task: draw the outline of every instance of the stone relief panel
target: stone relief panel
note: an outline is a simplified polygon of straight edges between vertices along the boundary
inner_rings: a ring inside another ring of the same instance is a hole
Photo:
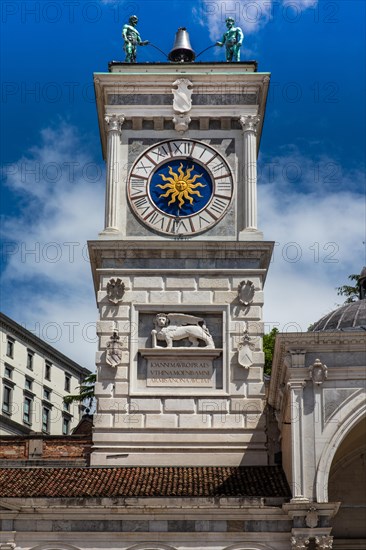
[[[223,320],[223,312],[207,312],[203,318],[198,311],[188,312],[167,312],[145,311],[142,307],[138,314],[138,336],[135,346],[131,367],[135,372],[134,390],[155,393],[159,387],[163,393],[174,392],[178,388],[185,388],[189,391],[199,393],[200,389],[210,390],[222,390],[224,385],[223,374],[223,343],[224,339]]]
[[[190,343],[191,347],[198,347],[203,344],[207,348],[215,348],[215,344],[203,318],[180,313],[158,313],[154,320],[154,328],[151,333],[152,337],[152,347],[157,348],[168,347],[166,348],[180,347],[185,347],[187,339]],[[164,342],[165,346],[159,345],[160,342]]]

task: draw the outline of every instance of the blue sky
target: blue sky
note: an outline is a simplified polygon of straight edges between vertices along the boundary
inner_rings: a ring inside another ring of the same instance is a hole
[[[313,0],[183,1],[46,0],[36,1],[2,1],[1,76],[2,80],[1,117],[2,211],[3,265],[2,310],[75,359],[92,369],[95,346],[93,327],[97,314],[85,245],[86,239],[95,239],[103,224],[104,165],[101,156],[92,81],[92,72],[107,71],[108,60],[123,60],[121,27],[131,13],[138,14],[140,34],[167,53],[171,49],[177,27],[188,27],[193,47],[198,54],[222,35],[226,15],[233,15],[246,34],[241,59],[257,59],[260,71],[272,72],[271,85],[259,161],[259,210],[260,226],[268,240],[277,241],[266,287],[265,323],[267,329],[277,325],[280,330],[306,330],[309,323],[333,309],[341,301],[334,288],[344,283],[349,273],[358,272],[365,263],[365,67],[365,3],[361,0]],[[139,48],[139,61],[164,61],[163,56],[152,47]],[[215,47],[200,57],[202,61],[223,61],[224,51]]]

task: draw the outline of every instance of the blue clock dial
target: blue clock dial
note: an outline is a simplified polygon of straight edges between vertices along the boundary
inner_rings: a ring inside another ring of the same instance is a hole
[[[127,184],[128,199],[132,210],[137,219],[151,230],[169,236],[196,235],[211,228],[221,220],[228,210],[234,193],[234,185],[231,170],[225,158],[216,150],[208,144],[194,140],[177,139],[156,143],[139,156],[131,168]]]
[[[205,168],[192,159],[172,159],[158,167],[151,177],[149,190],[152,201],[160,211],[175,217],[186,217],[199,212],[206,206],[212,197],[213,189],[212,179]]]

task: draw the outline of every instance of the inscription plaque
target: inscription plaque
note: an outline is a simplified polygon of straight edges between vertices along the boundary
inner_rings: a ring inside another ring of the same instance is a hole
[[[147,360],[146,381],[146,387],[162,387],[167,388],[171,387],[214,388],[214,359],[217,359],[222,353],[222,349],[210,349],[206,347],[204,348],[193,348],[179,349],[179,353],[172,353],[172,349],[162,348],[139,349],[139,353]]]
[[[148,360],[147,371],[147,386],[158,386],[169,387],[173,386],[182,387],[212,387],[213,366],[210,360],[197,361],[187,360],[177,360],[172,359],[168,360]]]

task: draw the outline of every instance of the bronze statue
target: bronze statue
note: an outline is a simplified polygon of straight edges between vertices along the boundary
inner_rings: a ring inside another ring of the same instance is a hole
[[[124,50],[126,54],[125,63],[136,63],[136,55],[137,45],[144,46],[149,44],[149,42],[141,40],[140,34],[136,28],[138,21],[138,16],[132,15],[129,19],[129,23],[127,23],[123,26],[122,33],[122,37],[124,40]]]
[[[235,22],[233,18],[229,17],[226,20],[226,26],[228,30],[223,34],[222,40],[215,44],[221,47],[225,45],[226,47],[226,61],[229,62],[233,61],[237,62],[240,61],[240,48],[242,44],[244,37],[243,30],[239,27],[235,27]]]

